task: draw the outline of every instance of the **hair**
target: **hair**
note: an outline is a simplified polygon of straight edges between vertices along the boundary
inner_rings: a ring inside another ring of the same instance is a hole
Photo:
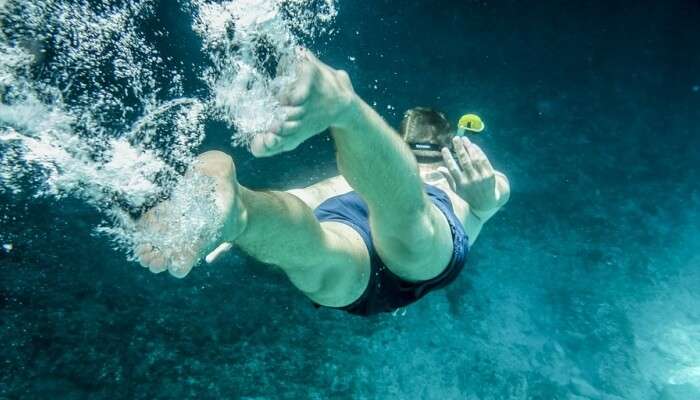
[[[451,125],[443,113],[424,107],[416,107],[405,112],[400,128],[400,134],[403,140],[408,144],[428,144],[451,148],[452,146],[451,142],[454,135]],[[440,150],[422,150],[412,149],[415,155],[421,157],[440,157]]]

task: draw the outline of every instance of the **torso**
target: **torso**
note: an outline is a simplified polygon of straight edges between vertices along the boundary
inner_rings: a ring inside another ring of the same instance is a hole
[[[293,194],[300,199],[312,209],[314,209],[327,200],[332,197],[344,194],[353,191],[353,189],[343,176],[336,176],[319,182],[305,188],[288,190],[287,193]],[[421,176],[425,183],[438,187],[446,193],[451,201],[456,215],[469,233],[469,227],[475,224],[472,214],[469,211],[469,205],[460,197],[455,193],[448,180],[439,172],[433,168],[421,166]]]

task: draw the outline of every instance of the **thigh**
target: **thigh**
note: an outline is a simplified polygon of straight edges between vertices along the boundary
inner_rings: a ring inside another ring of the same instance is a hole
[[[404,216],[404,223],[396,224],[396,216],[385,217],[378,213],[370,213],[370,220],[375,248],[385,265],[396,275],[405,280],[415,282],[429,280],[436,277],[442,273],[448,265],[452,257],[453,249],[453,240],[450,226],[445,215],[431,200],[423,212]]]
[[[351,304],[363,294],[369,282],[370,274],[370,258],[368,250],[360,234],[348,225],[337,222],[328,221],[320,223],[324,238],[316,250],[321,254],[327,253],[332,256],[320,258],[330,260],[302,270],[286,271],[290,281],[313,301],[321,305],[331,307],[341,307]]]

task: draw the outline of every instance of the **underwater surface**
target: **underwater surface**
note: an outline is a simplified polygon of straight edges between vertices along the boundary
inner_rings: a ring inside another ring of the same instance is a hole
[[[700,399],[700,92],[700,3],[696,1],[633,2],[338,0],[333,34],[308,44],[324,62],[349,72],[356,91],[396,128],[404,110],[419,105],[439,108],[454,120],[467,111],[480,114],[488,130],[475,140],[509,177],[513,190],[510,203],[486,226],[458,281],[398,313],[362,318],[327,309],[317,309],[276,270],[232,251],[214,264],[198,266],[185,280],[150,274],[95,229],[106,216],[77,197],[34,196],[31,192],[0,192],[0,308],[0,399],[641,399]],[[244,147],[231,147],[231,127],[213,118],[205,123],[205,136],[192,147],[196,152],[219,148],[234,155],[241,183],[255,189],[283,189],[306,185],[337,173],[332,143],[326,134],[312,139],[293,152],[268,159],[254,159]],[[168,63],[186,65],[180,78],[182,96],[199,96],[208,89],[199,74],[207,59],[187,8],[165,0],[156,3],[141,31],[170,33],[148,36]]]

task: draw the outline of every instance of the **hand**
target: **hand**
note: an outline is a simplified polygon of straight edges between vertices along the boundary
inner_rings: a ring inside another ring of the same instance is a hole
[[[500,190],[496,179],[504,176],[496,172],[482,149],[464,137],[455,137],[452,142],[458,158],[458,163],[447,148],[442,148],[442,154],[447,168],[440,167],[440,171],[445,175],[447,179],[454,183],[455,192],[466,201],[474,212],[489,212],[502,206],[507,200],[507,195]]]
[[[301,49],[296,82],[280,94],[280,101],[286,115],[285,120],[275,132],[264,133],[254,137],[251,143],[251,152],[257,157],[267,157],[294,149],[307,139],[331,127],[343,126],[349,119],[349,114],[355,95],[349,76],[343,71],[335,70],[323,63],[307,50]]]

